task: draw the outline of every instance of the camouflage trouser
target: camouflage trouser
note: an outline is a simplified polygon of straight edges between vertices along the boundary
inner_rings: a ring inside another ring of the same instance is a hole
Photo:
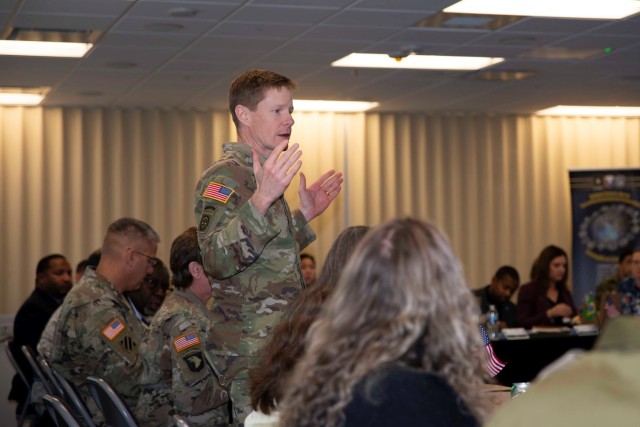
[[[230,393],[230,398],[232,402],[233,414],[233,426],[243,426],[245,419],[253,409],[251,405],[251,400],[249,392],[249,379],[235,379],[231,382]]]

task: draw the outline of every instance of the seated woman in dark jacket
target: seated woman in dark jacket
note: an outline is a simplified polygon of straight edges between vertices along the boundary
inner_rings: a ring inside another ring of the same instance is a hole
[[[521,287],[518,297],[517,311],[519,327],[530,328],[537,325],[562,325],[564,318],[570,318],[576,315],[577,311],[573,302],[572,296],[566,285],[568,273],[568,257],[564,250],[556,246],[551,245],[544,248],[532,266],[531,281]]]

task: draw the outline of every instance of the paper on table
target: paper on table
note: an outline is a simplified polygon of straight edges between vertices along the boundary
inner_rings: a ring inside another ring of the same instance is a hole
[[[562,326],[535,326],[531,328],[531,333],[566,333],[571,332],[571,328],[570,327]]]
[[[579,335],[596,335],[600,332],[597,326],[593,324],[585,324],[583,325],[575,325],[574,327],[574,331]]]
[[[528,333],[527,332],[524,328],[505,328],[501,330],[503,334],[507,340],[526,339],[530,338]]]

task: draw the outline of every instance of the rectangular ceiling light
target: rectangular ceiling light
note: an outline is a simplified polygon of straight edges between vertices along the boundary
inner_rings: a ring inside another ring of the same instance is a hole
[[[45,96],[41,94],[27,93],[6,93],[0,92],[0,105],[11,106],[30,106],[39,105]]]
[[[411,54],[405,57],[394,58],[386,54],[375,54],[353,53],[333,62],[331,66],[340,67],[385,68],[406,69],[460,70],[476,70],[490,66],[498,63],[504,61],[504,58],[494,57],[447,56],[427,55],[423,55]]]
[[[640,107],[599,106],[571,106],[559,105],[557,106],[537,111],[537,115],[570,116],[612,117],[640,117]]]
[[[349,101],[312,100],[294,100],[294,111],[301,111],[326,112],[363,112],[378,106],[379,102]]]
[[[636,0],[554,0],[462,0],[442,10],[448,13],[463,13],[493,15],[507,15],[561,18],[606,19],[620,19],[640,12],[640,1]]]
[[[48,42],[38,41],[6,40],[0,40],[0,55],[25,56],[65,57],[76,58],[83,57],[93,45],[89,43]]]

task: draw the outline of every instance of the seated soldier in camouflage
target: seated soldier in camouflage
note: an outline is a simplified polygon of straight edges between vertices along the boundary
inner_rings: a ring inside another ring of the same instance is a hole
[[[152,273],[159,239],[158,234],[147,224],[137,219],[124,217],[115,221],[109,226],[103,242],[99,264],[95,269],[88,267],[79,284],[69,292],[61,308],[59,320],[54,332],[51,363],[60,373],[77,387],[93,415],[100,416],[84,382],[89,375],[104,378],[119,394],[130,409],[135,408],[139,394],[139,382],[142,366],[138,351],[145,331],[125,297],[124,292],[139,289],[146,275]]]
[[[192,426],[225,426],[229,424],[228,394],[221,386],[207,355],[207,345],[211,319],[205,304],[212,294],[211,283],[203,267],[195,227],[192,227],[176,238],[171,246],[170,265],[173,276],[174,291],[168,296],[154,317],[140,349],[143,360],[143,372],[141,382],[141,394],[135,414],[142,426],[169,426],[172,414],[179,414],[186,418]]]

